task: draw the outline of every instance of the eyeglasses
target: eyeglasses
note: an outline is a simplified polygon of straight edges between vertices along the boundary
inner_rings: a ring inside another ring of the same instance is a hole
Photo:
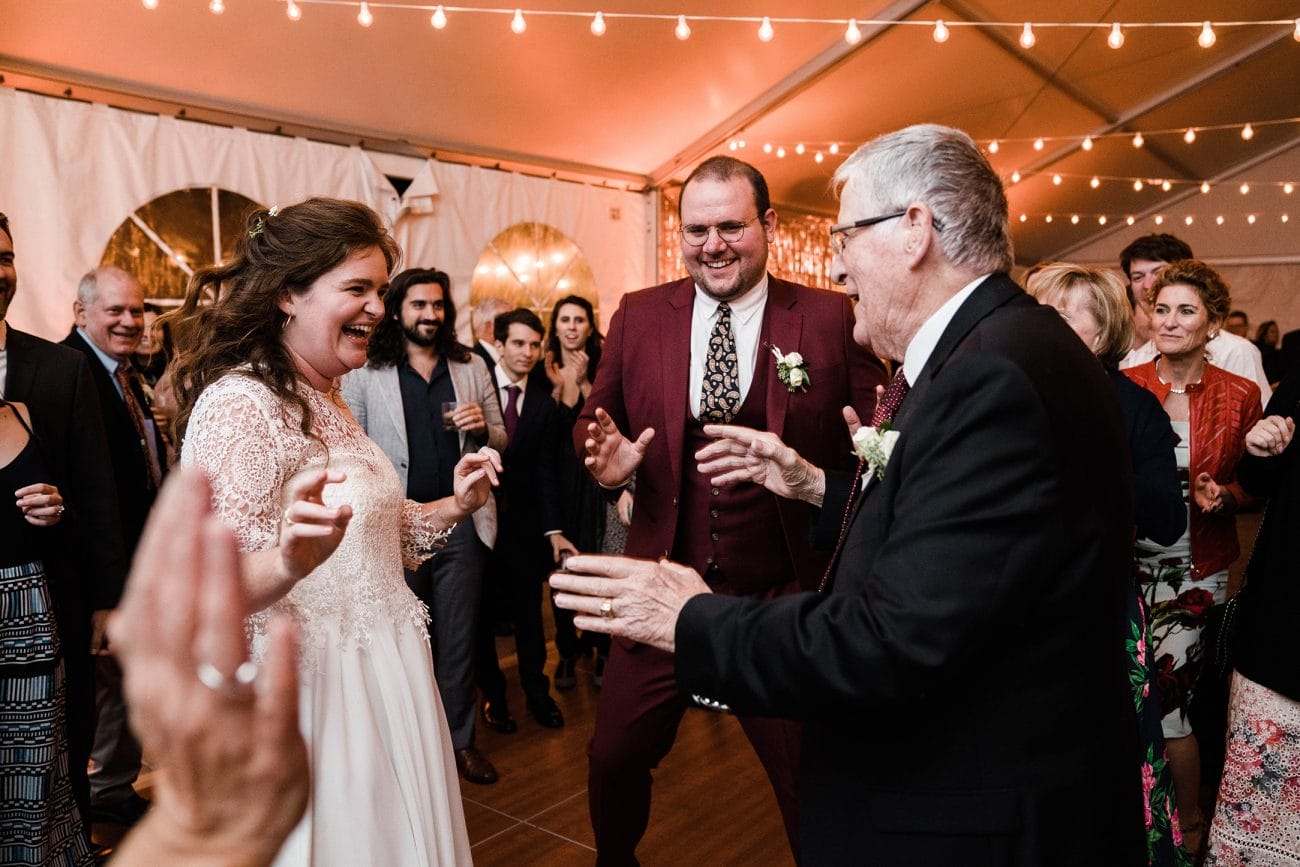
[[[905,216],[907,210],[882,215],[858,220],[853,222],[832,226],[829,231],[832,252],[837,255],[842,253],[848,240],[854,236],[847,234],[853,230],[869,227],[885,221]],[[942,223],[936,218],[932,218],[932,225],[936,231],[942,231]]]
[[[733,221],[724,222],[713,226],[691,225],[683,226],[679,231],[684,242],[692,246],[703,246],[708,242],[711,232],[715,230],[720,240],[727,243],[734,243],[741,240],[747,226],[757,221],[758,216],[745,222]]]

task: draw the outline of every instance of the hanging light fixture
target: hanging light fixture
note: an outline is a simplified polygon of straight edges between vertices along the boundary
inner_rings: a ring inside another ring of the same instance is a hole
[[[844,36],[845,41],[850,45],[856,45],[861,41],[862,37],[861,32],[856,23],[855,19],[850,18]]]
[[[510,26],[512,32],[518,35],[525,32],[527,25],[521,9],[517,8],[514,13]]]
[[[1081,144],[1082,149],[1086,151],[1092,151],[1094,143],[1091,136],[1085,136]]]
[[[370,27],[373,23],[374,18],[366,2],[361,2],[357,18],[359,24],[364,27]]]
[[[1188,144],[1193,143],[1196,139],[1196,133],[1194,128],[1189,127],[1186,131],[1183,137],[1184,141]]]
[[[937,43],[945,43],[949,38],[950,32],[942,19],[936,21],[933,33],[933,40]]]
[[[1032,26],[1029,22],[1025,22],[1023,26],[1021,34],[1019,38],[1019,43],[1023,49],[1030,49],[1036,44],[1036,38]]]
[[[758,36],[761,41],[766,42],[770,42],[774,36],[774,30],[769,17],[764,16],[758,31]]]
[[[1197,40],[1200,46],[1207,49],[1213,46],[1217,40],[1217,38],[1211,25],[1211,21],[1205,21]]]
[[[675,34],[678,39],[684,41],[688,39],[691,35],[691,29],[688,25],[685,14],[679,14],[675,30]]]
[[[603,36],[606,31],[606,25],[601,11],[597,11],[595,14],[590,26],[591,33],[596,36]]]
[[[431,24],[435,29],[442,30],[447,26],[447,18],[443,5],[438,5],[430,19]]]
[[[1119,22],[1113,23],[1109,34],[1107,38],[1107,44],[1113,49],[1118,49],[1122,47],[1125,41],[1125,36],[1122,30]]]

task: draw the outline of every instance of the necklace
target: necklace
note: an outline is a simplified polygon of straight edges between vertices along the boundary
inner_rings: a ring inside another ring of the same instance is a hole
[[[1192,387],[1200,384],[1200,377],[1195,381],[1180,387],[1175,386],[1164,379],[1159,370],[1159,363],[1157,360],[1156,371],[1158,380],[1163,384],[1168,385],[1170,392],[1176,395],[1185,395],[1188,391]]]

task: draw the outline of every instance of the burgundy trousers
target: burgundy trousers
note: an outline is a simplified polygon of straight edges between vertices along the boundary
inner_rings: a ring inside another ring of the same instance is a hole
[[[596,842],[598,867],[627,867],[639,864],[634,852],[647,827],[650,812],[652,772],[671,749],[684,712],[691,703],[678,693],[672,655],[648,646],[615,640],[612,645],[598,707],[594,734],[589,746],[589,805]],[[798,858],[798,777],[800,724],[788,720],[740,716],[739,721],[763,765],[773,786],[793,854]]]

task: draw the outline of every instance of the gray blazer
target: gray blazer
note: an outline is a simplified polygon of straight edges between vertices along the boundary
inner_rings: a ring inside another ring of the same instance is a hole
[[[393,463],[405,491],[408,479],[409,448],[399,381],[395,367],[375,368],[364,366],[345,375],[341,383],[342,395],[357,420]],[[478,403],[482,407],[488,430],[487,445],[499,451],[505,451],[507,438],[496,392],[486,365],[478,356],[474,355],[466,362],[449,361],[449,371],[457,401]],[[494,545],[497,532],[495,499],[491,499],[472,516],[480,540],[490,548]],[[465,432],[459,432],[461,456],[477,448]]]

